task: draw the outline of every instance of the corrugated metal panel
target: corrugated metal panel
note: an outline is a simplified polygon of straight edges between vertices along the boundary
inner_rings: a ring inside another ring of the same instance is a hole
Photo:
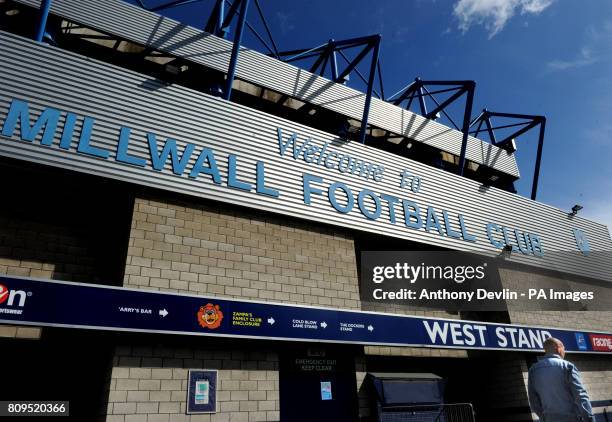
[[[492,222],[540,235],[546,253],[544,258],[514,254],[512,259],[533,265],[612,280],[611,262],[594,253],[587,257],[580,254],[558,256],[554,251],[578,251],[572,229],[577,228],[586,232],[593,251],[611,251],[612,242],[606,226],[577,217],[570,219],[564,211],[494,188],[483,191],[477,182],[355,142],[335,144],[330,148],[386,166],[382,182],[369,181],[287,156],[281,157],[278,150],[277,128],[299,133],[302,140],[310,136],[317,143],[337,141],[333,135],[182,87],[162,84],[146,76],[9,34],[0,32],[0,59],[2,63],[2,84],[0,88],[0,121],[4,122],[11,99],[18,98],[30,101],[32,119],[48,106],[96,118],[92,144],[115,152],[120,126],[132,127],[130,154],[149,159],[146,132],[154,132],[160,141],[170,137],[178,140],[181,149],[187,143],[214,148],[224,180],[227,176],[227,154],[237,154],[240,162],[238,176],[254,184],[254,169],[257,159],[266,164],[266,184],[282,191],[279,199],[217,185],[203,174],[196,179],[174,175],[168,164],[163,172],[154,171],[149,164],[143,168],[77,153],[74,139],[70,151],[58,149],[59,133],[52,147],[43,146],[38,142],[19,141],[17,132],[12,138],[0,138],[0,155],[102,176],[305,219],[454,249],[492,254],[500,253],[486,240],[485,225]],[[390,223],[388,207],[384,206],[382,218],[368,221],[356,208],[348,214],[340,214],[333,209],[324,195],[315,195],[311,206],[304,205],[302,189],[302,173],[308,173],[322,177],[328,182],[341,181],[357,192],[366,186],[377,192],[415,200],[422,206],[431,205],[452,215],[463,214],[469,231],[478,236],[478,243],[472,243],[405,227],[401,209],[397,210],[397,224]],[[405,169],[423,178],[422,190],[417,194],[399,187],[399,174]]]
[[[120,0],[53,0],[52,12],[65,18],[120,37],[164,51],[224,72],[226,72],[233,43],[126,3]],[[240,53],[236,74],[239,78],[323,107],[361,121],[365,97],[363,93],[262,54],[245,48]],[[372,98],[369,122],[373,125],[410,138],[456,155],[460,154],[462,136],[460,132],[384,101]],[[492,167],[502,172],[520,177],[514,154],[470,136],[465,157],[469,160]],[[21,3],[36,7],[40,4],[40,0],[16,0]]]

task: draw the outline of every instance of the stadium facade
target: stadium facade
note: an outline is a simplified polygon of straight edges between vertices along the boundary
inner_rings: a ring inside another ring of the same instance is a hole
[[[246,47],[239,51],[230,101],[211,94],[226,81],[233,51],[233,42],[118,0],[53,0],[43,43],[31,39],[39,18],[39,0],[1,1],[0,167],[4,200],[0,212],[0,350],[5,364],[1,400],[70,400],[70,413],[81,420],[132,421],[224,421],[373,420],[394,410],[376,388],[386,382],[445,379],[445,403],[471,403],[479,421],[530,421],[525,374],[535,360],[545,333],[563,337],[602,418],[612,397],[612,312],[553,308],[517,309],[509,302],[505,311],[469,313],[371,303],[363,294],[358,269],[362,251],[436,249],[496,256],[505,250],[516,265],[498,270],[504,289],[537,285],[593,290],[600,297],[611,297],[612,272],[606,254],[612,246],[607,226],[515,194],[513,184],[520,176],[513,151],[475,138],[394,104],[363,93]],[[198,376],[207,381],[205,396],[191,390]],[[452,333],[432,337],[432,327]],[[361,133],[365,107],[369,117]]]

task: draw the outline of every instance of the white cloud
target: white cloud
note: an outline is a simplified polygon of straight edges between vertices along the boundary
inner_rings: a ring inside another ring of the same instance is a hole
[[[589,25],[586,30],[587,39],[593,42],[610,41],[612,38],[612,20],[607,19],[600,25]]]
[[[569,69],[583,67],[594,63],[598,61],[598,58],[593,56],[591,49],[584,46],[577,57],[571,60],[554,60],[547,63],[547,68],[552,71],[561,71]]]
[[[547,70],[552,71],[562,71],[586,66],[600,61],[604,61],[608,60],[609,52],[612,41],[612,20],[607,19],[598,24],[592,24],[586,27],[583,37],[582,47],[579,52],[575,55],[573,59],[556,59],[546,63]]]
[[[295,29],[295,26],[293,22],[293,15],[280,11],[275,12],[275,17],[279,24],[279,26],[283,35]]]
[[[454,15],[459,21],[459,28],[465,33],[473,24],[482,24],[489,32],[490,39],[503,29],[509,19],[511,19],[517,12],[521,14],[539,14],[553,3],[554,0],[458,0],[454,7]]]
[[[549,6],[551,5],[553,0],[528,0],[520,2],[522,8],[521,12],[522,14],[526,13],[539,14]]]

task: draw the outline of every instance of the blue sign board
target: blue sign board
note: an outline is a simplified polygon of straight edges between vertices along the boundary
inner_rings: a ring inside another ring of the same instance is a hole
[[[217,370],[189,370],[189,378],[187,404],[187,414],[210,413],[216,413]]]
[[[576,332],[575,335],[577,346],[580,351],[584,351],[588,350],[588,347],[585,335],[580,332]]]
[[[544,340],[551,335],[563,341],[568,351],[594,353],[608,352],[593,347],[593,339],[610,337],[609,333],[583,333],[590,341],[581,341],[574,331],[548,328],[408,316],[268,303],[135,290],[117,287],[12,277],[0,277],[0,323],[125,331],[305,341],[332,342],[362,344],[530,351],[541,351]]]
[[[577,246],[580,251],[585,255],[589,255],[590,249],[590,245],[584,231],[577,229],[573,229],[573,231]]]

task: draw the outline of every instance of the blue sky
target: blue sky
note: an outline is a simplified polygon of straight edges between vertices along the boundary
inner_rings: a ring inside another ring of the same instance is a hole
[[[612,120],[609,116],[612,103],[612,2],[597,0],[385,0],[378,1],[350,0],[320,0],[298,1],[262,0],[261,4],[280,50],[317,46],[332,37],[338,40],[377,33],[382,35],[381,57],[386,95],[395,92],[418,76],[427,79],[471,79],[477,82],[474,114],[484,107],[495,111],[545,115],[547,119],[546,138],[538,196],[538,200],[568,211],[576,202],[584,205],[582,215],[612,226]],[[529,196],[537,136],[535,132],[517,139],[519,167],[523,176],[517,185],[520,194]],[[169,10],[163,13],[197,27],[202,27],[213,2],[209,0]],[[265,49],[248,33],[244,44],[261,51]],[[253,7],[249,16],[252,24],[261,30]],[[149,4],[160,4],[160,0],[150,0]]]

